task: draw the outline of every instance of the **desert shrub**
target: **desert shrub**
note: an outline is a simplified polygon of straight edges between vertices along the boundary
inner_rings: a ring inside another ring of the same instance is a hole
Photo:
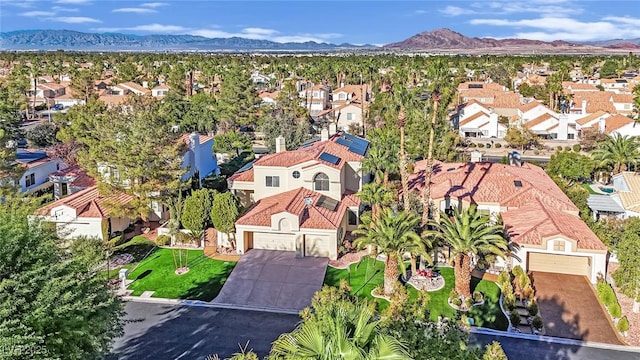
[[[499,143],[497,143],[493,146],[496,148],[500,148],[503,146]]]
[[[564,150],[568,152],[572,150],[573,149],[569,146],[565,146],[564,149]]]
[[[518,310],[512,309],[509,314],[509,318],[510,322],[512,325],[517,327],[520,324],[521,318],[520,314],[516,311]]]
[[[540,151],[536,149],[533,151],[534,156],[535,155],[539,155],[540,153]]]
[[[611,286],[604,280],[599,280],[597,284],[597,292],[600,299],[606,307],[610,307],[614,304],[617,304],[617,299],[613,290]]]
[[[573,150],[574,152],[578,152],[582,149],[581,148],[580,144],[574,144],[573,146]]]
[[[461,306],[462,302],[462,300],[461,299],[456,297],[456,298],[453,299],[452,302],[455,306]]]
[[[529,315],[534,316],[537,314],[539,309],[537,304],[535,301],[531,301],[527,307],[527,312],[528,310]]]
[[[491,148],[491,144],[490,143],[486,143],[485,146],[488,150],[489,149]]]
[[[504,270],[503,270],[499,273],[498,280],[497,282],[502,290],[504,284],[510,283],[511,279],[511,277],[508,271]]]
[[[612,317],[617,319],[621,317],[622,315],[622,313],[620,305],[618,303],[614,303],[609,306],[609,311]]]
[[[536,329],[542,329],[543,325],[543,323],[542,318],[538,315],[536,315],[533,320],[532,322],[532,326]]]
[[[472,300],[474,299],[468,298],[466,300],[465,298],[464,304],[465,302],[465,306],[468,310],[469,309],[473,306],[474,301]]]
[[[452,289],[450,292],[449,297],[450,299],[454,299],[459,297],[459,296],[455,289]]]
[[[619,331],[624,333],[625,332],[629,330],[629,322],[627,317],[625,316],[619,320],[617,324],[617,328]]]
[[[564,149],[563,148],[562,146],[558,145],[556,148],[557,151],[560,152]]]
[[[156,245],[161,246],[169,245],[171,242],[171,237],[167,235],[161,235],[157,237],[155,241]]]
[[[476,144],[474,143],[470,143],[469,146],[471,148],[475,148],[476,146]]]
[[[527,298],[532,298],[534,294],[534,291],[530,283],[524,287],[522,292],[524,297]]]

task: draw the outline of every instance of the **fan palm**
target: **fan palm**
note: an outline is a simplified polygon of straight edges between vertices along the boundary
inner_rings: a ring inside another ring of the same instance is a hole
[[[281,335],[273,344],[271,351],[271,357],[275,359],[307,359],[328,360],[347,359],[351,360],[380,359],[400,360],[411,359],[406,349],[400,341],[388,335],[381,334],[379,330],[379,320],[374,320],[374,311],[366,302],[354,305],[344,302],[338,302],[330,305],[327,316],[323,316],[321,321],[312,319],[306,320],[291,333]]]
[[[504,228],[500,225],[491,224],[489,217],[480,213],[474,205],[469,208],[462,210],[456,209],[452,217],[448,217],[445,213],[441,213],[439,221],[431,221],[430,225],[434,230],[430,230],[426,233],[432,237],[442,239],[450,248],[455,278],[455,291],[466,298],[471,296],[470,291],[471,273],[473,266],[471,257],[482,257],[490,255],[505,257],[509,250],[508,242],[504,237]]]
[[[615,135],[604,140],[598,146],[592,153],[593,158],[597,163],[599,167],[611,167],[615,175],[626,170],[630,164],[636,165],[640,160],[640,151],[639,153],[640,144],[635,137],[623,136],[619,134],[615,134]]]
[[[363,248],[370,245],[376,247],[378,252],[386,255],[384,274],[384,293],[389,294],[393,293],[393,289],[399,275],[398,267],[402,259],[402,255],[411,249],[415,249],[415,244],[423,240],[415,231],[419,224],[420,219],[417,215],[403,211],[396,214],[390,209],[386,209],[378,218],[363,222],[359,226],[353,233],[360,236],[353,244],[359,248]]]
[[[393,192],[389,190],[389,188],[382,184],[374,183],[370,183],[364,185],[361,191],[357,193],[363,203],[370,204],[372,210],[371,215],[373,219],[377,219],[379,217],[381,209],[390,206],[395,200],[395,196]]]

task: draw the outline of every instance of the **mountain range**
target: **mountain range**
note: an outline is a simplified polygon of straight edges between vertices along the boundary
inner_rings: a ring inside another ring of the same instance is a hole
[[[497,52],[501,51],[514,52],[546,51],[553,52],[592,52],[631,50],[640,49],[640,39],[618,39],[581,43],[558,40],[550,42],[524,39],[501,39],[469,37],[449,29],[438,29],[438,30],[422,32],[402,41],[385,45],[380,48],[372,45],[334,44],[309,41],[301,43],[280,43],[267,40],[260,40],[237,37],[225,38],[211,38],[189,35],[146,35],[142,36],[116,33],[87,33],[68,30],[27,30],[0,33],[0,50],[61,50],[115,51],[125,50],[134,51],[303,51],[330,51],[364,49],[379,49],[388,51],[409,50],[447,50],[453,52],[478,51]]]

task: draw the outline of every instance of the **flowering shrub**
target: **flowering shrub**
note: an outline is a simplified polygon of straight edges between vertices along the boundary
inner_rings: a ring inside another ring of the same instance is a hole
[[[433,271],[430,269],[425,269],[427,270],[421,269],[419,270],[417,270],[417,276],[428,278],[431,278],[433,275]]]

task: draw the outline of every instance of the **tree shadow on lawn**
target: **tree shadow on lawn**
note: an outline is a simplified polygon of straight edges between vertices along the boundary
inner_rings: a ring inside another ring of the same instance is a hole
[[[206,301],[208,302],[213,300],[218,295],[225,283],[235,266],[235,263],[225,263],[219,275],[212,278],[207,281],[196,282],[195,285],[179,295],[179,299],[185,299]]]
[[[508,320],[502,312],[499,304],[500,292],[499,288],[495,283],[487,281],[483,282],[481,278],[471,277],[471,289],[472,293],[477,290],[483,293],[485,302],[482,306],[474,306],[468,313],[474,320],[474,326],[485,327],[500,330],[507,330],[508,326]]]
[[[152,273],[152,270],[150,269],[148,269],[146,270],[136,277],[134,281],[139,280],[140,280],[146,277]]]

